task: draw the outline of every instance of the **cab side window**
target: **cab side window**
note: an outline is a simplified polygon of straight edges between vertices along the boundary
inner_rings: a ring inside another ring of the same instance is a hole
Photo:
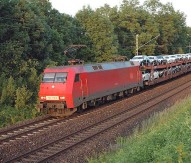
[[[79,82],[80,80],[79,74],[77,74],[76,73],[74,82]]]

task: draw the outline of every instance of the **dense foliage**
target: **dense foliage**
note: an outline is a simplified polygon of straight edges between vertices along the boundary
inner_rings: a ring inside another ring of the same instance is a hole
[[[136,35],[138,36],[139,46],[139,54],[153,55],[179,53],[188,52],[188,47],[191,37],[191,29],[185,25],[185,16],[182,12],[174,10],[173,6],[169,3],[164,5],[158,0],[148,0],[142,5],[136,0],[124,0],[122,4],[118,7],[111,7],[106,4],[102,7],[98,8],[94,10],[89,7],[84,7],[73,17],[63,13],[60,13],[56,10],[52,8],[51,3],[47,0],[1,0],[0,3],[0,83],[0,110],[1,116],[6,118],[4,112],[12,114],[15,108],[13,116],[20,110],[28,108],[30,111],[37,102],[37,94],[42,71],[46,66],[61,65],[66,64],[69,59],[78,58],[90,62],[95,62],[110,61],[115,55],[123,55],[129,58],[135,54],[136,43]],[[74,44],[86,45],[88,48],[82,48],[77,51],[75,49],[71,51],[70,55],[65,55],[64,51],[68,46]],[[0,121],[4,121],[3,117]]]
[[[170,109],[166,112],[160,113],[143,125],[144,128],[142,133],[137,132],[130,138],[118,138],[117,150],[110,153],[101,155],[98,159],[93,159],[89,160],[89,163],[98,163],[102,162],[107,163],[125,162],[132,163],[136,163],[143,162],[141,163],[156,162],[176,162],[181,163],[185,162],[187,163],[191,162],[191,146],[190,148],[191,141],[190,137],[191,125],[191,108],[190,110],[191,102],[191,98],[189,98],[184,101]]]

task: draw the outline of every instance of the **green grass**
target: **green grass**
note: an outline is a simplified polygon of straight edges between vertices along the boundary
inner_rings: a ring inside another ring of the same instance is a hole
[[[191,97],[186,99],[165,111],[154,115],[152,118],[144,122],[142,130],[140,131],[135,130],[134,134],[129,138],[117,138],[117,149],[112,151],[109,153],[105,153],[101,155],[96,158],[92,158],[88,160],[91,163],[103,162],[106,163],[146,163],[150,162],[167,163],[179,163],[186,162],[191,163]]]

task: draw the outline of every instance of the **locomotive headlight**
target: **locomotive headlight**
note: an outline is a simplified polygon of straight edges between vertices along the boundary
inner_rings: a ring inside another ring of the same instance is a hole
[[[63,96],[61,96],[60,99],[63,100],[66,98]]]
[[[41,99],[44,100],[47,98],[43,96],[42,97],[41,95]]]

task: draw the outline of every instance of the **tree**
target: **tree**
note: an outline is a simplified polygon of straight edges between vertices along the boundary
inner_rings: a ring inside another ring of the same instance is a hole
[[[164,5],[157,0],[149,0],[145,2],[144,7],[150,14],[152,14],[155,20],[158,24],[158,28],[160,32],[160,36],[157,40],[159,46],[155,49],[155,53],[164,54],[173,54],[181,51],[185,51],[187,34],[185,19],[185,18],[184,14],[178,11],[175,11],[171,3],[168,3]]]
[[[1,98],[1,104],[6,105],[14,106],[15,94],[15,82],[12,76],[8,79],[8,81],[5,80],[3,86]]]
[[[76,16],[79,21],[82,25],[86,31],[86,35],[88,35],[92,42],[92,47],[95,53],[95,60],[99,62],[103,61],[107,61],[111,60],[112,56],[112,55],[117,53],[117,41],[116,36],[114,33],[114,28],[111,22],[107,16],[102,15],[99,10],[96,10],[95,12],[89,7],[85,8],[84,6],[83,10],[79,11]]]

